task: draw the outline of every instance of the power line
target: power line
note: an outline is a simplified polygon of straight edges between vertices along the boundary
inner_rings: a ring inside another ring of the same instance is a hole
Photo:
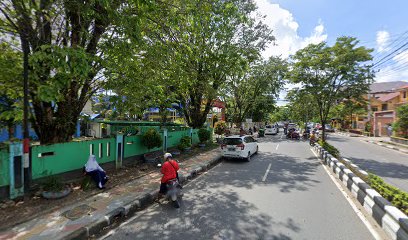
[[[399,47],[395,50],[388,54],[384,57],[380,59],[380,60],[373,64],[373,67],[377,67],[382,64],[390,60],[390,56],[392,58],[395,53],[406,46],[408,46],[408,41],[403,44],[403,45]],[[397,56],[399,53],[401,52],[397,53]]]

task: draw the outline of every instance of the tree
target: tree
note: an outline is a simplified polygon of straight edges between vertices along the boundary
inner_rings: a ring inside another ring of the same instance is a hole
[[[74,133],[77,120],[81,111],[88,100],[100,87],[100,79],[104,77],[102,70],[109,59],[104,57],[104,51],[108,48],[111,40],[126,41],[122,38],[124,29],[132,29],[134,35],[137,35],[137,21],[139,17],[135,12],[143,12],[143,4],[136,1],[125,1],[115,0],[111,1],[97,0],[88,1],[72,0],[59,1],[45,0],[21,1],[7,0],[1,2],[0,30],[4,33],[21,38],[22,54],[30,57],[29,93],[32,106],[32,115],[31,120],[35,130],[42,144],[70,141]]]
[[[272,122],[286,121],[291,119],[291,110],[289,106],[287,105],[285,106],[281,106],[276,109],[274,113],[269,114],[269,121]]]
[[[324,42],[317,44],[312,44],[303,49],[299,50],[292,58],[292,67],[289,78],[295,83],[301,83],[301,91],[312,95],[318,109],[320,122],[323,128],[323,140],[325,140],[325,125],[328,121],[329,112],[336,102],[339,102],[348,96],[350,92],[357,92],[361,95],[368,92],[369,86],[372,81],[374,73],[370,69],[365,63],[373,58],[370,54],[373,51],[362,46],[358,47],[358,39],[351,37],[340,37],[333,46],[329,46]]]
[[[0,127],[8,127],[9,137],[12,137],[13,133],[13,128],[16,123],[22,121],[22,85],[22,61],[21,55],[18,51],[13,49],[9,44],[4,42],[0,44],[0,53],[1,51],[0,60]]]
[[[290,118],[291,120],[306,123],[313,120],[314,119],[318,116],[318,108],[311,94],[300,90],[296,88],[288,92],[287,97],[287,99],[291,102],[289,102],[288,106],[290,110]]]
[[[401,132],[403,137],[408,137],[408,105],[405,104],[397,108],[397,116],[398,120],[396,121],[395,126],[398,129],[396,130]]]
[[[264,121],[270,112],[271,113],[275,108],[275,99],[283,83],[283,79],[286,72],[286,63],[279,58],[271,57],[268,61],[260,62],[252,66],[247,73],[232,76],[227,82],[226,88],[227,112],[233,122],[240,126],[245,118],[253,118],[254,121]]]
[[[256,6],[251,0],[217,0],[211,1],[189,0],[170,0],[148,13],[140,24],[141,32],[144,39],[143,43],[121,42],[116,47],[127,49],[114,62],[114,68],[109,76],[116,80],[108,82],[115,84],[108,86],[121,96],[126,96],[126,100],[130,105],[140,107],[135,111],[143,111],[148,105],[163,108],[174,102],[181,104],[184,117],[188,125],[194,128],[201,128],[205,122],[213,101],[219,94],[228,77],[240,72],[247,70],[247,66],[259,59],[260,53],[268,43],[274,39],[270,30],[255,13]]]

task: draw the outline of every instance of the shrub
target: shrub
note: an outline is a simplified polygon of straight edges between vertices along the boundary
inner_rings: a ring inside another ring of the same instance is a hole
[[[49,191],[54,192],[58,192],[63,190],[64,189],[64,185],[61,181],[60,178],[54,175],[50,175],[52,176],[47,177],[44,183],[43,184],[43,190],[48,192]]]
[[[180,143],[178,146],[179,149],[182,150],[186,149],[187,148],[191,147],[191,138],[189,136],[185,136],[181,138]]]
[[[208,142],[206,141],[210,140],[211,135],[210,131],[204,128],[200,128],[202,129],[199,129],[198,134],[199,140],[201,143]]]
[[[340,156],[340,154],[339,150],[325,141],[319,140],[319,144],[327,151],[332,155],[337,158],[341,157]]]
[[[161,136],[157,130],[153,128],[149,128],[142,136],[142,144],[148,148],[149,150],[156,147],[161,147],[162,145],[162,140]]]
[[[402,105],[396,109],[398,121],[394,124],[400,136],[404,137],[408,137],[408,105]]]
[[[381,178],[375,175],[370,173],[368,179],[368,184],[396,207],[406,214],[408,214],[408,193],[405,192],[384,182],[385,181]]]
[[[215,123],[214,132],[219,135],[220,135],[224,134],[227,128],[226,122],[224,121],[219,121]]]

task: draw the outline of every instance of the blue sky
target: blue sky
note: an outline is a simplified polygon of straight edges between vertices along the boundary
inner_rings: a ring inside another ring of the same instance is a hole
[[[408,45],[394,53],[392,52],[408,41],[408,0],[391,0],[387,1],[381,0],[254,0],[258,6],[258,11],[265,16],[264,22],[273,28],[277,46],[271,46],[262,54],[265,58],[272,56],[280,56],[285,58],[311,43],[325,41],[332,45],[338,36],[351,36],[356,37],[360,40],[361,44],[373,49],[374,63],[391,54],[383,63],[374,68],[378,71],[374,80],[378,82],[397,81],[408,81]],[[286,95],[284,90],[281,95],[281,99]]]
[[[376,37],[376,33],[381,30],[387,31],[392,35],[402,33],[408,30],[408,0],[391,0],[387,1],[379,0],[267,0],[271,3],[277,3],[283,8],[291,12],[296,20],[300,25],[298,30],[299,36],[308,36],[312,32],[315,25],[320,21],[324,24],[326,32],[328,36],[328,42],[333,42],[339,36],[344,35],[357,37],[363,42],[370,42],[370,46],[375,46]]]

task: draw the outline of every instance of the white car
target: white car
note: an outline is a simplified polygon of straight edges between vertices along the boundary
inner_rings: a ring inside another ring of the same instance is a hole
[[[222,152],[222,156],[225,158],[242,158],[248,160],[246,161],[250,161],[252,155],[257,153],[258,151],[258,146],[257,142],[253,137],[248,135],[244,136],[235,135],[233,136],[225,137],[221,146]]]
[[[266,125],[265,128],[265,135],[272,134],[272,135],[276,135],[278,132],[278,128],[276,124],[272,125]]]

